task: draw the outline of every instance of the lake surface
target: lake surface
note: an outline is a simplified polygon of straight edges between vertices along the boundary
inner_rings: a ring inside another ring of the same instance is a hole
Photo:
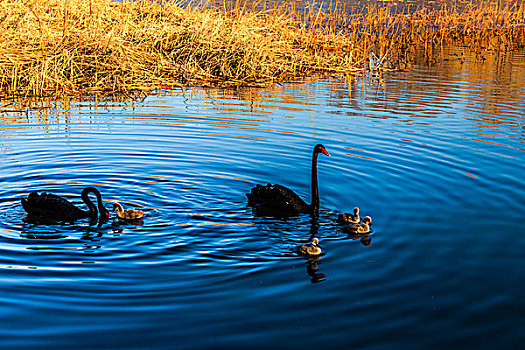
[[[363,78],[320,77],[268,89],[229,91],[196,89],[170,92],[136,101],[64,101],[48,104],[48,108],[17,113],[6,106],[0,114],[0,348],[247,349],[318,347],[324,349],[418,349],[493,348],[516,349],[525,347],[525,103],[525,51],[481,63],[466,59],[452,59],[433,67],[415,66],[413,70]],[[146,213],[142,223],[125,224],[113,218],[99,226],[86,219],[70,224],[35,224],[27,221],[19,200],[33,190],[51,192],[65,197],[81,207],[80,192],[86,186],[98,187],[109,210],[117,199],[128,208],[140,208]],[[247,205],[245,195],[255,183],[279,183],[293,189],[309,203],[311,150],[317,142],[325,145],[332,157],[319,155],[320,219],[315,226],[306,215],[285,219],[255,216]],[[334,220],[338,212],[350,212],[355,205],[373,218],[373,234],[360,237],[345,234]],[[309,241],[315,234],[326,254],[314,261],[295,254],[294,246]]]

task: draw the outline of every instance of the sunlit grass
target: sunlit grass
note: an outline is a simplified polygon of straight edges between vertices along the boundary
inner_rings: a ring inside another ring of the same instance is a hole
[[[421,9],[410,15],[396,14],[389,8],[370,8],[362,13],[350,13],[335,3],[325,8],[311,6],[304,8],[285,6],[270,9],[263,3],[251,9],[238,3],[231,6],[210,6],[182,5],[174,1],[154,2],[149,1],[75,0],[38,0],[10,1],[0,0],[0,89],[3,96],[35,96],[127,93],[182,86],[265,86],[320,72],[339,74],[355,74],[371,68],[380,70],[405,68],[421,53],[430,57],[435,49],[444,44],[457,43],[474,50],[508,50],[525,46],[525,5],[502,9],[489,3],[459,12],[454,8],[435,10]]]

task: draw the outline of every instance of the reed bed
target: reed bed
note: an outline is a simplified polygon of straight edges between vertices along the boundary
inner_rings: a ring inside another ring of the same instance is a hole
[[[284,82],[314,73],[355,74],[369,70],[392,70],[406,68],[422,51],[429,57],[437,47],[450,43],[457,43],[474,50],[498,50],[502,52],[525,46],[525,6],[517,5],[503,9],[489,4],[479,7],[469,7],[463,12],[444,7],[438,10],[421,9],[409,14],[396,13],[389,8],[373,7],[362,13],[353,13],[336,3],[298,8],[292,5],[268,8],[264,3],[249,7],[237,2],[230,6],[184,4],[174,1],[153,2],[148,1],[75,0],[0,0],[0,96],[5,97],[112,94],[188,86],[219,86],[223,87],[260,86]]]

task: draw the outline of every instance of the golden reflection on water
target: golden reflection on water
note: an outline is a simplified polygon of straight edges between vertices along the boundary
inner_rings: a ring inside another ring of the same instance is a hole
[[[379,160],[376,159],[371,157],[363,156],[358,155],[349,153],[345,153],[346,155],[354,157],[368,160],[377,161]]]
[[[12,265],[0,265],[0,269],[31,269],[35,270],[39,267],[34,266],[30,266]]]
[[[472,55],[469,59],[463,61],[453,60],[444,62],[439,65],[439,69],[434,70],[436,75],[444,77],[453,77],[455,81],[460,80],[457,84],[462,84],[459,88],[468,90],[476,94],[480,94],[479,98],[475,101],[482,103],[475,106],[477,112],[483,111],[486,115],[501,117],[503,121],[506,119],[501,106],[505,106],[504,111],[506,111],[511,107],[516,110],[521,109],[521,102],[517,97],[523,94],[524,90],[525,64],[525,52],[523,51],[513,53],[488,51],[483,54],[484,59],[481,61],[473,59]],[[457,55],[465,55],[461,48],[449,47],[447,53],[448,56]],[[453,92],[459,87],[455,85],[451,85],[448,89]],[[498,123],[502,120],[499,119],[487,120],[488,124],[494,122]]]
[[[353,153],[345,153],[346,155],[363,159],[375,161],[380,161],[377,159],[372,157],[360,155]],[[343,148],[347,150],[356,151],[362,153],[367,153],[366,151],[362,149],[345,146]]]
[[[218,178],[229,179],[238,180],[251,183],[252,181],[238,177],[233,176],[217,175],[212,175],[210,176]]]
[[[389,79],[379,75],[342,77],[344,84],[330,84],[316,76],[303,80],[308,84],[288,84],[267,89],[261,88],[215,89],[189,89],[157,92],[159,99],[150,95],[147,101],[142,97],[94,98],[90,100],[73,98],[19,101],[5,100],[0,102],[0,138],[9,138],[8,133],[24,129],[41,129],[47,132],[56,132],[55,124],[66,137],[71,131],[72,124],[85,122],[86,118],[118,122],[124,118],[136,120],[141,124],[183,126],[190,124],[203,124],[211,128],[230,129],[294,135],[301,135],[299,131],[286,129],[288,125],[294,125],[295,112],[311,113],[311,124],[306,126],[314,130],[317,126],[315,101],[310,100],[312,96],[327,96],[323,102],[338,109],[352,109],[357,111],[383,110],[389,113],[367,113],[366,118],[391,119],[398,118],[402,123],[414,125],[429,125],[424,119],[434,119],[446,113],[443,109],[453,103],[466,114],[465,119],[472,121],[475,128],[467,132],[484,138],[466,136],[473,141],[508,147],[505,143],[487,140],[502,133],[500,127],[520,129],[520,136],[510,136],[523,141],[523,124],[518,121],[524,119],[522,101],[519,97],[525,94],[524,82],[525,72],[525,52],[484,51],[469,53],[459,47],[449,47],[437,53],[442,58],[430,63],[422,58],[420,64],[429,65],[430,74],[413,75],[409,72],[391,73],[397,79]],[[213,135],[249,139],[255,141],[267,140],[266,137],[228,133],[213,133]],[[182,100],[184,104],[171,105],[165,101],[166,96]],[[151,113],[135,110],[136,106],[151,108]],[[272,123],[272,117],[277,114],[282,120],[278,123]],[[349,155],[374,160],[350,152]],[[398,141],[414,142],[405,138]],[[211,130],[197,131],[208,134]],[[341,77],[336,77],[340,83]]]
[[[511,148],[522,151],[525,151],[525,148],[512,147],[512,146],[504,144],[491,141],[478,139],[474,138],[468,138],[472,141],[477,142],[494,145],[498,146]]]

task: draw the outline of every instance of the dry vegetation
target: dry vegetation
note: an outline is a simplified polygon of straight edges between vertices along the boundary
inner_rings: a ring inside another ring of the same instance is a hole
[[[420,51],[430,57],[435,48],[447,43],[459,43],[474,50],[489,49],[504,51],[525,46],[525,5],[502,9],[489,5],[459,13],[454,9],[420,10],[410,15],[395,14],[387,8],[371,8],[365,13],[350,13],[338,5],[328,6],[324,9],[310,7],[299,9],[284,6],[268,9],[264,5],[253,11],[240,5],[215,7],[185,6],[167,0],[161,4],[149,1],[75,0],[0,0],[0,96],[35,96],[122,93],[180,86],[262,86],[320,72],[350,74],[370,69],[372,60],[375,69],[404,69]]]

